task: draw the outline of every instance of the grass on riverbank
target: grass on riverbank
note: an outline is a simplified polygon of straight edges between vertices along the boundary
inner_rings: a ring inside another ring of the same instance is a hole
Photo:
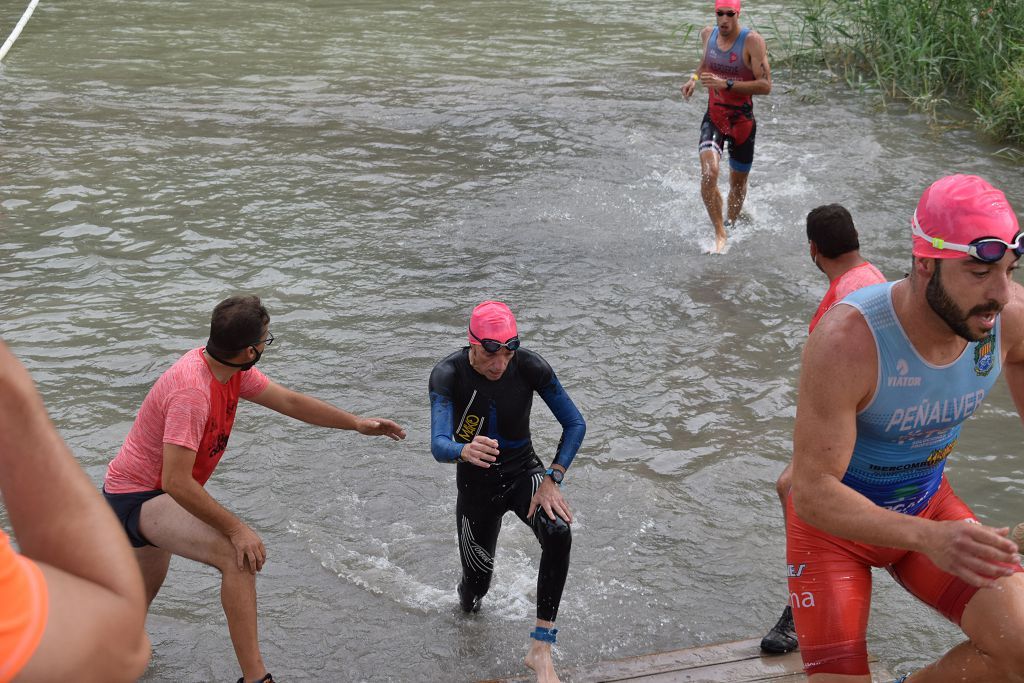
[[[824,64],[850,81],[866,78],[889,96],[908,100],[931,114],[950,101],[973,110],[981,128],[994,136],[1018,147],[1024,147],[1024,0],[797,0],[797,28],[781,34],[785,56],[782,61],[791,65]]]

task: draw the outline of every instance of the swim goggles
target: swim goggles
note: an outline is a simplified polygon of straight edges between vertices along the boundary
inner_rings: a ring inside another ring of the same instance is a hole
[[[1012,250],[1016,256],[1020,257],[1024,252],[1024,233],[1018,233],[1015,237],[1013,243],[1008,243],[1000,239],[992,237],[984,237],[971,241],[968,245],[946,242],[945,240],[927,235],[920,226],[915,211],[912,221],[912,234],[928,241],[933,248],[940,250],[950,250],[962,252],[984,263],[994,263],[1000,261],[1008,249]]]
[[[469,329],[470,335],[483,347],[486,352],[491,353],[497,353],[501,348],[505,348],[512,352],[516,351],[520,346],[520,340],[518,336],[513,337],[507,340],[503,343],[492,339],[480,339]]]

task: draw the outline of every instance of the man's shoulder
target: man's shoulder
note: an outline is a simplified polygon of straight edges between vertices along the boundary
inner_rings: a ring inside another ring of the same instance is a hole
[[[435,369],[446,367],[454,367],[466,357],[466,348],[463,347],[451,353],[443,358],[434,365]]]
[[[437,362],[431,372],[429,381],[431,390],[440,385],[447,384],[455,381],[460,365],[465,362],[466,350],[464,348],[453,352],[441,360]]]
[[[744,45],[748,48],[757,46],[764,47],[766,46],[766,42],[763,36],[757,31],[751,28],[742,29],[745,33],[745,41]]]
[[[555,373],[546,360],[538,353],[522,347],[517,353],[517,362],[520,374],[528,380],[533,387],[537,388],[545,385],[550,381],[550,377]]]
[[[548,365],[542,356],[537,352],[524,347],[521,347],[517,352],[520,364],[533,365]]]
[[[183,355],[160,375],[153,387],[154,391],[161,392],[165,394],[177,394],[183,392],[196,391],[200,393],[208,393],[211,375],[202,355],[202,347],[191,350]]]
[[[841,299],[855,291],[874,285],[886,282],[884,274],[868,261],[864,261],[846,271],[835,280],[834,284],[837,298]]]
[[[862,312],[857,308],[844,302],[839,302],[831,308],[815,328],[808,340],[807,353],[820,352],[826,356],[830,354],[845,355],[852,357],[874,357],[874,336]]]
[[[820,321],[808,338],[802,358],[801,387],[811,387],[818,401],[824,395],[836,396],[841,395],[856,396],[858,406],[874,389],[878,363],[877,348],[874,335],[862,313],[852,306],[839,304],[833,307]]]

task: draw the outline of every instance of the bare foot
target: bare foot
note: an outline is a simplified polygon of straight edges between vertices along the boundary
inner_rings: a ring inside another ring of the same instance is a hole
[[[531,645],[530,649],[525,659],[525,664],[537,674],[537,683],[560,683],[560,680],[554,670],[550,644],[538,641],[534,641]]]

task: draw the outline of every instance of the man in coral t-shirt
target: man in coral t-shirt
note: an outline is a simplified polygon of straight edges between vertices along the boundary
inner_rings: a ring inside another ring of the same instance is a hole
[[[276,384],[253,367],[274,338],[269,331],[269,315],[257,296],[235,296],[222,301],[213,311],[207,346],[190,350],[159,378],[147,395],[118,455],[110,462],[103,487],[106,498],[121,521],[134,549],[144,578],[148,601],[152,603],[164,580],[172,554],[203,562],[220,570],[222,602],[235,652],[242,670],[241,682],[273,680],[263,662],[258,642],[255,576],[266,560],[266,550],[258,534],[219,503],[203,488],[226,449],[240,397],[313,425],[404,439],[405,431],[392,420],[359,417],[327,403]]]
[[[837,203],[816,207],[807,215],[806,226],[810,255],[816,266],[829,278],[830,286],[820,303],[809,325],[809,333],[813,331],[823,316],[849,293],[866,286],[887,281],[884,275],[873,265],[862,258],[859,249],[859,238],[851,216],[845,208]],[[798,647],[791,607],[787,606],[778,622],[765,636],[761,643],[761,649],[767,653],[779,654],[794,650]],[[792,483],[792,465],[788,464],[777,480],[776,488],[785,514],[786,502]]]

